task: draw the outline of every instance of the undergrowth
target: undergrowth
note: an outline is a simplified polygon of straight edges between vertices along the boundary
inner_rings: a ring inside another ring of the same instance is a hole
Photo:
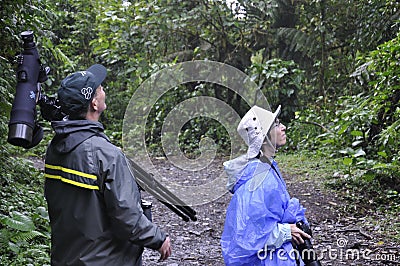
[[[2,150],[3,159],[1,163],[3,171],[0,179],[2,204],[0,206],[0,265],[50,265],[50,231],[49,220],[43,190],[43,176],[38,169],[34,168],[32,162],[25,158],[15,157],[9,149]]]
[[[333,193],[340,198],[346,203],[343,210],[355,217],[364,217],[370,220],[371,223],[376,224],[382,234],[400,243],[400,223],[397,221],[400,214],[400,193],[376,180],[368,180],[368,171],[360,171],[349,175],[345,165],[342,164],[340,159],[336,159],[313,154],[305,152],[292,154],[279,154],[277,159],[288,174],[307,175],[308,178],[312,178],[314,182],[321,184],[321,188],[325,189],[327,193]]]

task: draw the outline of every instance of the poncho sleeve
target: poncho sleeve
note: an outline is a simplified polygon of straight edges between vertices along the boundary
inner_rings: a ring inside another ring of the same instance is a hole
[[[304,221],[302,222],[308,223],[307,218],[306,220],[305,213],[306,209],[302,206],[297,198],[291,198],[288,203],[286,208],[285,209],[284,214],[282,220],[283,223],[295,223],[299,221]]]

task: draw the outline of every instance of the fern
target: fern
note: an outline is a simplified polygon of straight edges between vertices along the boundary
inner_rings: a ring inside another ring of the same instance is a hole
[[[30,217],[19,212],[15,211],[11,213],[11,217],[3,215],[0,220],[1,224],[6,227],[0,230],[0,243],[3,250],[9,249],[12,253],[20,255],[21,247],[25,246],[30,245],[33,239],[37,237],[41,237],[48,238],[48,236],[36,230],[34,223]]]
[[[307,34],[297,29],[293,28],[286,28],[282,27],[282,28],[277,29],[277,33],[278,37],[282,39],[289,47],[290,51],[295,52],[299,52],[310,57],[314,57],[318,52],[318,45],[314,37]]]
[[[3,247],[7,246],[10,238],[11,238],[11,234],[7,229],[3,228],[0,231],[0,248],[3,249]]]
[[[19,242],[28,242],[35,238],[36,237],[40,236],[41,237],[46,237],[43,233],[33,230],[35,231],[23,232],[19,232],[19,233],[14,235],[12,238],[13,241],[18,243]]]

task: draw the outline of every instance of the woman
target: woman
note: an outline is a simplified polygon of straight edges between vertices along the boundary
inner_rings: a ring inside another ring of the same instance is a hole
[[[294,225],[299,221],[308,222],[304,216],[305,210],[296,198],[290,198],[286,186],[274,157],[277,149],[286,143],[286,128],[277,118],[280,112],[280,105],[274,113],[254,105],[246,114],[239,123],[237,131],[248,147],[247,154],[224,163],[228,178],[228,189],[233,195],[227,210],[224,229],[221,239],[221,244],[225,265],[297,265],[295,257],[296,253],[293,248],[292,241],[298,244],[304,242],[303,238],[312,238]]]

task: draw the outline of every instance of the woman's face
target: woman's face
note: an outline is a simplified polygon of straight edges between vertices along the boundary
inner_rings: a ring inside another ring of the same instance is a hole
[[[281,123],[280,123],[279,119],[276,119],[270,131],[270,138],[273,145],[275,145],[276,149],[286,144],[286,135],[285,130],[286,132],[286,126],[285,126]]]

